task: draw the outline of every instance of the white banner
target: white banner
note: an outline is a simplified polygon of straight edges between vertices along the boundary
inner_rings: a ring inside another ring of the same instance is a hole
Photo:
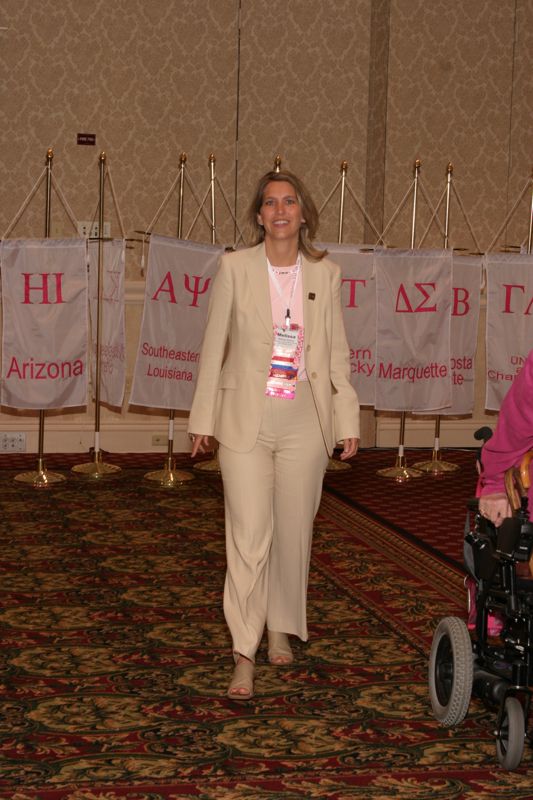
[[[521,368],[533,344],[533,255],[502,253],[491,253],[484,257],[487,279],[487,318],[486,323],[487,375],[485,407],[490,410],[498,410],[514,378]]]
[[[452,298],[452,251],[376,249],[374,256],[377,306],[376,393],[375,407],[379,410],[398,411],[440,412],[451,405],[450,333]]]
[[[361,405],[375,405],[375,359],[376,337],[376,284],[374,276],[373,248],[339,244],[325,244],[329,254],[329,258],[340,266],[342,271],[342,299],[344,323],[350,351],[351,382],[356,390]]]
[[[174,410],[190,410],[207,312],[210,285],[217,268],[219,258],[224,251],[222,246],[205,245],[151,234],[143,315],[130,403],[135,405]]]
[[[473,412],[475,399],[475,360],[477,344],[480,304],[480,295],[482,272],[482,261],[480,256],[458,255],[454,253],[452,271],[452,296],[450,358],[452,389],[452,406],[438,412],[443,415],[465,415]]]
[[[102,288],[102,298],[100,344],[100,400],[112,406],[121,406],[124,398],[125,378],[125,326],[124,313],[125,299],[124,295],[125,245],[124,240],[103,241]],[[96,380],[96,341],[98,318],[98,256],[99,242],[89,241],[89,282],[92,343],[91,376],[94,395]]]
[[[86,405],[87,395],[87,362],[88,332],[87,309],[87,266],[86,243],[84,239],[56,240],[51,239],[33,240],[4,240],[0,246],[3,322],[1,404],[9,407],[44,410]]]

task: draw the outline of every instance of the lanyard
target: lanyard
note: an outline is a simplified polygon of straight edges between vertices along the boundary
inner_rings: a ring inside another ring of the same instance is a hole
[[[299,277],[301,265],[301,257],[299,252],[298,254],[296,268],[290,271],[295,274],[295,276],[291,291],[288,305],[285,317],[285,327],[289,329],[291,322],[291,318],[290,309],[292,305]],[[275,269],[267,258],[268,269],[270,277],[278,295],[282,301],[287,301],[281,289],[281,286],[275,273]]]

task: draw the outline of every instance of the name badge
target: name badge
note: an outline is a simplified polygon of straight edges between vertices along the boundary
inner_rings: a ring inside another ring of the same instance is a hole
[[[302,327],[292,323],[289,327],[274,326],[273,351],[265,394],[269,396],[284,399],[294,399],[295,395],[298,370],[303,346],[304,332]]]

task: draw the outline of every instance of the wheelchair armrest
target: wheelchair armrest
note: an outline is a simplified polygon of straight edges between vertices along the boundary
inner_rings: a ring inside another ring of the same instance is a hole
[[[520,473],[520,477],[522,485],[525,490],[529,490],[531,486],[530,463],[533,458],[533,450],[529,450],[523,457],[519,469]]]

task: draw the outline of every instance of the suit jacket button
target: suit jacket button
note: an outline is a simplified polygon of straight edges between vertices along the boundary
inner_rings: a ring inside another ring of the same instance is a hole
[[[312,372],[311,375],[311,376],[314,380],[317,376],[317,373],[316,372]]]
[[[307,345],[306,350],[309,351],[310,351],[311,347],[310,345]]]

